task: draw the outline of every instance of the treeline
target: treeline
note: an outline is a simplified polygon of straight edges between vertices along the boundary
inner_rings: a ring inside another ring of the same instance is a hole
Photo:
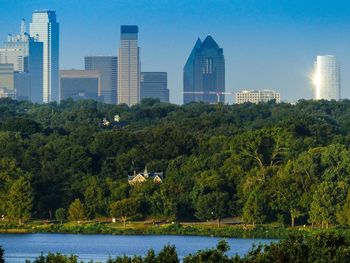
[[[109,105],[91,101],[77,101],[67,100],[60,103],[41,105],[2,99],[0,105],[0,215],[21,221],[30,218],[55,218],[61,221],[67,219],[74,220],[93,219],[97,217],[118,217],[125,221],[129,219],[196,220],[218,219],[228,216],[242,217],[245,222],[253,224],[259,223],[278,222],[282,224],[312,224],[326,227],[332,224],[350,226],[350,101],[299,101],[296,105],[276,103],[233,105],[194,103],[182,106],[162,103],[150,99],[130,108],[124,105]],[[164,171],[165,180],[159,184],[150,181],[134,186],[128,185],[127,176],[135,171],[142,171],[146,166],[149,171]],[[103,118],[109,121],[110,125],[102,125]],[[119,116],[120,122],[113,122],[115,115]]]
[[[218,243],[216,248],[198,251],[194,254],[190,254],[184,257],[181,262],[188,263],[216,263],[220,262],[225,263],[279,263],[314,262],[327,263],[331,262],[346,263],[350,262],[350,242],[343,236],[330,233],[324,233],[313,236],[305,236],[299,235],[295,236],[291,236],[277,243],[272,243],[268,245],[261,245],[255,246],[243,257],[237,255],[231,256],[226,255],[230,248],[227,242],[223,240]],[[179,263],[180,261],[175,246],[167,245],[157,254],[153,249],[148,251],[147,255],[143,256],[120,256],[116,258],[110,258],[105,263]],[[67,256],[57,253],[50,253],[47,255],[42,255],[33,261],[33,263],[76,263],[80,262],[77,256]]]

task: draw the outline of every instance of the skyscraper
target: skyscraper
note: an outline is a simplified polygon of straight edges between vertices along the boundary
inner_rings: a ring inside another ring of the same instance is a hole
[[[341,81],[340,64],[338,60],[335,56],[327,55],[322,56],[317,56],[317,59],[315,63],[314,82],[314,99],[319,100],[323,99],[328,100],[339,100],[341,93]]]
[[[140,94],[141,99],[148,98],[157,98],[162,102],[169,102],[169,91],[167,87],[167,73],[165,72],[141,72],[140,85]]]
[[[21,32],[17,35],[9,35],[4,45],[0,50],[0,63],[7,63],[12,64],[15,72],[15,87],[17,94],[21,99],[25,99],[40,103],[44,100],[42,99],[43,87],[43,43],[34,38],[30,37],[26,30],[25,22],[24,18],[21,22]]]
[[[138,27],[134,25],[121,25],[121,45],[119,49],[118,68],[118,104],[124,103],[130,106],[137,104],[140,100],[140,61],[139,57],[138,36]]]
[[[110,104],[117,104],[117,88],[118,60],[116,56],[85,56],[85,70],[98,70],[101,75],[101,88],[99,91],[99,96],[103,97],[103,102]]]
[[[184,81],[183,85],[184,94],[183,96],[185,104],[194,101],[201,101],[209,103],[217,103],[218,97],[220,102],[224,102],[224,98],[225,86],[225,63],[223,51],[211,36],[207,36],[203,43],[199,38],[197,41],[184,67],[183,81]]]
[[[54,101],[59,101],[59,25],[56,21],[56,15],[55,11],[34,11],[32,15],[32,21],[30,24],[30,35],[35,38],[36,38],[41,42],[43,42],[43,102],[47,103]]]

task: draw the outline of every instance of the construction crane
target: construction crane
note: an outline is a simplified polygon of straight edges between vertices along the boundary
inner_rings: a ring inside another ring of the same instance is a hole
[[[235,93],[231,92],[212,91],[196,91],[194,92],[183,92],[183,94],[187,94],[202,95],[216,95],[217,97],[217,103],[220,103],[220,96],[223,95],[233,95],[234,97]]]

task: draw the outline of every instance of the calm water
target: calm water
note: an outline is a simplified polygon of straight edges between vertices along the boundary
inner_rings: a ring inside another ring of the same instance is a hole
[[[188,254],[201,249],[216,247],[217,242],[221,239],[212,237],[182,236],[125,236],[103,235],[54,234],[0,234],[0,245],[5,249],[5,259],[7,263],[20,263],[25,262],[25,259],[33,259],[40,255],[41,252],[45,253],[50,252],[59,252],[67,255],[72,254],[78,255],[80,259],[85,261],[90,260],[100,261],[104,262],[109,256],[114,257],[120,255],[145,255],[151,247],[157,252],[167,244],[175,244],[179,257],[182,258]],[[236,254],[243,255],[248,252],[253,243],[269,243],[274,240],[260,239],[227,239],[231,248],[229,254]]]

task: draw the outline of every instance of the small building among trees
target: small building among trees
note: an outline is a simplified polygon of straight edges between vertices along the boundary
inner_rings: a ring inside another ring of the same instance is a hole
[[[152,172],[148,173],[147,168],[145,168],[144,172],[135,173],[137,172],[135,171],[134,170],[134,174],[128,176],[128,183],[132,185],[142,183],[148,180],[153,180],[153,182],[158,183],[162,183],[163,179],[164,179],[163,172]]]

